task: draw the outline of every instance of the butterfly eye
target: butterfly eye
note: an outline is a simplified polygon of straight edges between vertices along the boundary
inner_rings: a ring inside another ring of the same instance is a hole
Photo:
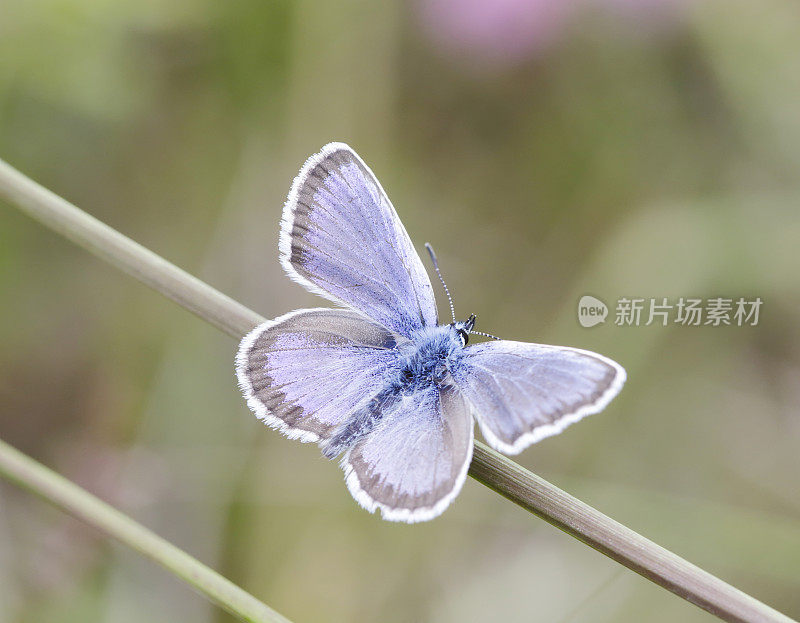
[[[466,346],[468,343],[469,336],[467,332],[463,329],[457,329],[457,333],[461,338],[462,342],[462,346]]]

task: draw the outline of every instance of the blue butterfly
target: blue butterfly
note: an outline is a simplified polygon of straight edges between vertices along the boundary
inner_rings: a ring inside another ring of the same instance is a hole
[[[296,440],[318,443],[325,457],[340,457],[348,488],[359,504],[372,513],[379,508],[384,519],[412,523],[439,516],[460,491],[467,474],[473,450],[473,415],[489,445],[511,455],[606,406],[620,390],[627,375],[619,364],[601,355],[580,349],[500,340],[467,345],[476,317],[440,325],[431,282],[393,206],[372,171],[348,145],[331,142],[305,163],[293,184],[284,208],[279,241],[280,261],[291,279],[344,308],[296,310],[260,325],[243,338],[236,359],[237,380],[251,410],[267,424]]]

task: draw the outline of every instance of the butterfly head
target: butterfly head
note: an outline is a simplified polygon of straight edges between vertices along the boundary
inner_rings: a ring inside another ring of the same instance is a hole
[[[469,334],[472,330],[475,324],[476,318],[475,314],[471,314],[466,321],[456,321],[451,324],[460,338],[462,342],[462,346],[466,346],[469,339]]]

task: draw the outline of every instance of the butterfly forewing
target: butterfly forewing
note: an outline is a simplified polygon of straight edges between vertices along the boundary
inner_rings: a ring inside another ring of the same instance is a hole
[[[432,287],[423,265],[393,207],[378,181],[361,159],[346,144],[332,143],[308,160],[295,180],[284,210],[280,243],[281,260],[289,275],[319,295],[359,310],[392,331],[407,336],[415,329],[438,323]]]
[[[398,361],[394,347],[395,339],[386,329],[353,311],[333,309],[312,309],[293,312],[255,328],[242,342],[237,357],[237,374],[240,386],[250,407],[262,420],[293,438],[311,442],[323,441],[372,397],[389,376],[396,373]]]
[[[505,453],[516,454],[531,444],[562,431],[566,426],[603,409],[620,390],[626,378],[624,369],[612,360],[592,352],[566,347],[550,346],[501,340],[477,344],[466,349],[461,364],[454,372],[456,383],[472,405],[483,435],[493,447]]]

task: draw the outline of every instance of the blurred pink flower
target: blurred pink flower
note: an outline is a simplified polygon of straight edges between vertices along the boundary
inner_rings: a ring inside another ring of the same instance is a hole
[[[420,5],[420,14],[425,28],[435,43],[451,53],[466,54],[471,62],[477,62],[488,65],[508,65],[526,59],[544,48],[558,37],[566,17],[574,4],[574,0],[423,0]]]
[[[644,22],[654,27],[670,23],[691,0],[419,0],[419,15],[424,29],[435,44],[451,55],[483,68],[513,65],[536,55],[558,40],[565,32],[569,18],[579,9],[607,11],[613,15],[632,18],[637,22]]]

